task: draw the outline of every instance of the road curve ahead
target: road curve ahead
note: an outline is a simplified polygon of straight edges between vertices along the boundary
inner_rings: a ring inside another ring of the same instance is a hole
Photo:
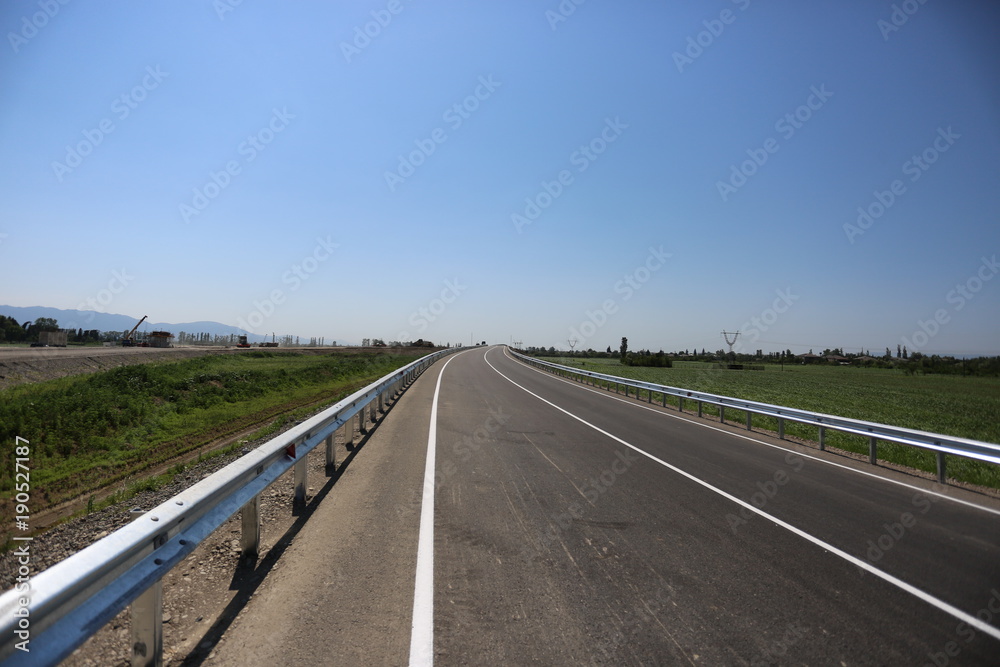
[[[501,346],[454,354],[425,373],[386,417],[348,472],[326,499],[338,528],[317,511],[287,557],[308,562],[310,585],[276,572],[217,649],[221,664],[259,664],[272,654],[324,660],[328,664],[750,664],[1000,664],[1000,511],[994,501],[806,449],[759,434],[746,434],[554,377],[514,361]],[[369,503],[337,501],[363,482]],[[283,632],[280,619],[311,619]]]

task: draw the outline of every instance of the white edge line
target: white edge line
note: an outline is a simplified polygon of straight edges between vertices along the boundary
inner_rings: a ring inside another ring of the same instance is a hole
[[[964,500],[936,491],[915,486],[903,481],[897,480],[825,459],[787,447],[767,442],[736,432],[724,429],[679,415],[651,408],[641,403],[624,399],[567,379],[547,373],[507,355],[505,351],[507,358],[523,365],[528,369],[597,395],[657,414],[729,435],[765,446],[787,452],[831,466],[919,492],[1000,516],[1000,510],[988,507]]]
[[[442,367],[437,380],[432,402],[422,494],[412,617],[409,666],[433,666],[434,546],[434,517],[437,417],[439,397],[443,375],[448,364],[464,352],[451,356]]]
[[[484,359],[493,370],[510,382],[527,393],[574,419],[623,445],[754,513],[764,517],[778,525],[829,552],[901,589],[1000,641],[1000,629],[994,627],[985,623],[975,616],[967,613],[864,561],[766,512],[672,465],[581,418],[536,394],[508,377],[501,372],[486,359],[484,354]]]

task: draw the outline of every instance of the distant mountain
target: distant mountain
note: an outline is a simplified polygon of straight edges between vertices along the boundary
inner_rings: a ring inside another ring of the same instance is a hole
[[[139,318],[118,314],[112,314],[93,311],[69,310],[37,306],[33,307],[19,307],[0,305],[0,315],[12,317],[22,323],[42,318],[55,319],[61,328],[108,331],[128,331],[135,326]],[[161,322],[152,322],[148,320],[143,323],[142,330],[155,331],[168,331],[176,335],[182,331],[189,333],[208,333],[214,335],[247,334],[251,341],[264,340],[265,336],[251,334],[241,328],[212,321],[201,321],[176,324]]]

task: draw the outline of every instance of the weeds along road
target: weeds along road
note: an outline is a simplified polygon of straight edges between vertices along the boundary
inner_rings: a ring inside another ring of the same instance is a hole
[[[446,358],[424,373],[394,406],[218,645],[209,664],[452,664],[955,664],[996,664],[1000,657],[1000,511],[995,500],[755,434],[725,428],[543,374],[508,357],[502,347],[475,348]],[[430,455],[433,482],[425,485],[425,465]]]

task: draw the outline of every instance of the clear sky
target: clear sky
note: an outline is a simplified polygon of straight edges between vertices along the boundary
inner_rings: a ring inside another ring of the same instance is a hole
[[[627,335],[632,349],[722,348],[721,330],[741,330],[746,350],[869,349],[878,355],[900,343],[923,353],[1000,353],[1000,54],[998,5],[970,0],[794,2],[483,1],[269,2],[72,2],[7,0],[0,8],[0,304],[76,308],[91,302],[103,310],[166,322],[214,320],[262,332],[354,341],[372,337],[534,345],[604,349]]]

